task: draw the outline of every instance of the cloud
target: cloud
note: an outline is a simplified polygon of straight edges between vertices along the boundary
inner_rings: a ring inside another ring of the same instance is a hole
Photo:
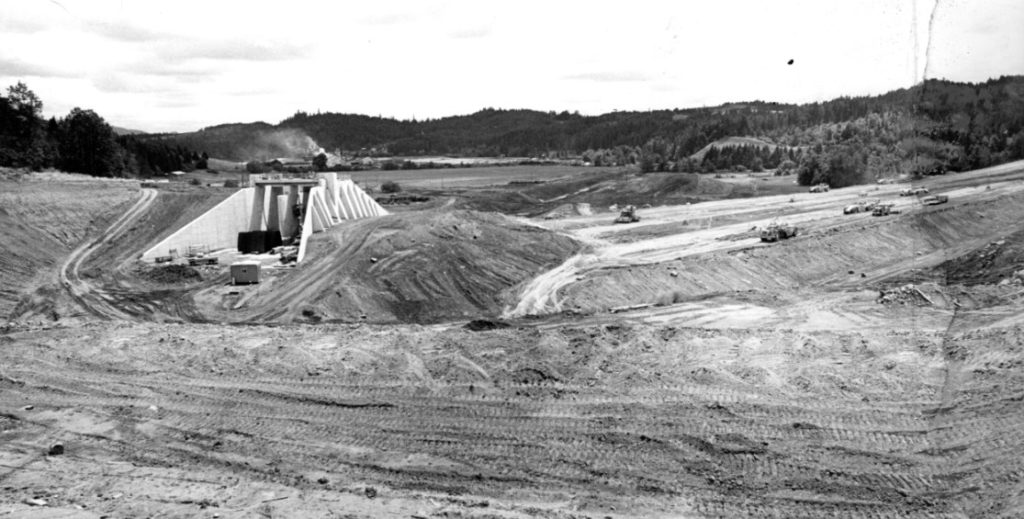
[[[61,70],[50,67],[28,63],[17,59],[0,57],[0,76],[13,77],[23,76],[36,77],[50,77],[65,78],[78,76],[72,71]]]
[[[458,39],[477,39],[489,36],[492,32],[490,28],[486,27],[481,27],[479,28],[473,28],[460,30],[450,34],[451,37]]]
[[[253,89],[240,89],[228,92],[225,94],[234,97],[244,97],[261,96],[272,95],[282,93],[280,90],[271,88],[255,88]]]
[[[171,108],[175,109],[186,108],[191,108],[197,105],[196,101],[190,98],[169,98],[165,99],[162,99],[156,102],[154,106],[161,108]]]
[[[97,20],[86,22],[84,25],[87,31],[115,40],[123,42],[136,43],[150,42],[157,41],[171,37],[170,34],[151,31],[142,27],[120,21],[114,22]]]
[[[110,93],[117,93],[132,92],[133,88],[129,82],[119,75],[110,74],[94,77],[92,80],[93,85],[100,91]]]
[[[97,75],[92,78],[92,82],[95,87],[102,92],[119,94],[123,93],[142,94],[159,94],[176,93],[177,90],[165,85],[144,80],[124,74],[114,73],[109,74]]]
[[[181,64],[179,63],[165,63],[159,60],[148,60],[127,66],[125,71],[135,74],[149,76],[177,78],[183,81],[188,81],[213,77],[217,76],[220,72],[218,68],[210,66],[200,66],[190,63]]]
[[[46,25],[40,22],[33,20],[21,20],[13,18],[0,18],[0,32],[7,34],[16,33],[30,34],[42,31],[46,29]]]
[[[260,42],[241,40],[227,40],[220,41],[178,42],[165,44],[158,52],[159,58],[166,60],[179,61],[195,59],[227,60],[244,61],[280,61],[305,57],[308,52],[308,47],[282,43]]]
[[[361,24],[372,25],[392,25],[417,21],[420,17],[418,15],[410,13],[390,13],[388,14],[379,14],[363,17],[360,21]]]
[[[647,74],[633,71],[633,72],[624,71],[610,72],[595,72],[583,73],[566,76],[563,79],[599,82],[639,82],[650,81],[653,77]]]

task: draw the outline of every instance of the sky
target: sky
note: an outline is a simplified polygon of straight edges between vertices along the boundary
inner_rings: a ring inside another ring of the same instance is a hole
[[[594,115],[613,111],[688,108],[740,101],[814,102],[842,96],[871,95],[914,85],[926,77],[975,82],[1024,72],[1024,0],[765,0],[595,2],[547,0],[484,1],[388,0],[365,1],[83,0],[0,0],[0,89],[22,80],[43,100],[45,116],[65,116],[74,106],[94,110],[113,125],[146,131],[190,131],[222,123],[264,121],[274,124],[298,111],[356,113],[417,120],[472,113],[484,108],[524,108]]]

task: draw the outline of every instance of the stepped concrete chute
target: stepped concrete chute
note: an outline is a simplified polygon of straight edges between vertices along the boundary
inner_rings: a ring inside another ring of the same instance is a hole
[[[385,215],[386,211],[347,176],[340,178],[334,173],[319,173],[313,178],[283,178],[266,175],[253,175],[250,180],[251,186],[243,188],[145,252],[141,259],[151,261],[158,257],[186,253],[191,246],[214,250],[237,247],[237,233],[264,230],[279,231],[286,242],[299,237],[298,261],[304,258],[307,239],[312,233],[324,231],[341,221]]]

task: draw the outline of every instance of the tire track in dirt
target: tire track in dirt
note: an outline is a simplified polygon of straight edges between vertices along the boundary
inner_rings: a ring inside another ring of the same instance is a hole
[[[607,223],[607,214],[540,223],[554,229],[566,229],[570,234],[590,243],[593,249],[589,262],[574,258],[530,281],[521,293],[518,303],[504,311],[506,317],[560,312],[567,301],[577,300],[584,311],[592,310],[597,299],[609,299],[603,308],[641,303],[654,303],[653,296],[638,297],[656,287],[681,283],[658,275],[648,281],[640,279],[621,285],[606,283],[609,293],[596,295],[578,287],[595,279],[599,281],[627,267],[655,269],[662,264],[694,258],[699,259],[732,251],[782,250],[790,245],[813,256],[819,240],[851,233],[862,242],[868,242],[866,228],[889,228],[896,222],[908,227],[929,219],[952,220],[950,216],[936,216],[942,213],[972,214],[992,202],[1005,205],[1020,195],[1024,185],[1008,180],[1022,175],[1024,163],[1016,163],[931,181],[932,187],[953,186],[951,205],[937,208],[920,207],[915,197],[896,197],[892,199],[906,211],[895,218],[878,219],[867,215],[841,216],[842,206],[859,199],[866,186],[855,186],[817,195],[777,196],[746,200],[715,201],[692,205],[649,209],[650,217],[637,224],[615,226]],[[921,247],[945,247],[953,243],[964,247],[961,237],[949,236],[940,228],[935,234],[905,253],[902,261],[880,261],[886,253],[891,256],[895,246],[882,250],[865,249],[858,259],[858,269],[867,268],[870,279],[856,280],[861,284],[886,278],[912,268],[918,268],[927,261],[941,261],[946,255],[940,251],[926,258],[913,253]],[[789,244],[763,245],[750,227],[763,227],[781,211],[788,222],[800,224],[803,232]],[[717,218],[721,223],[701,229],[690,229],[684,224],[701,218]],[[872,196],[895,196],[901,187],[887,187],[867,192]],[[895,232],[890,238],[904,247],[908,232]],[[643,235],[642,239],[615,243],[617,236],[629,236],[635,233]],[[658,235],[650,236],[643,233],[647,227],[662,229]],[[724,275],[737,279],[745,279],[723,267]],[[977,244],[985,240],[975,233],[969,233]],[[674,222],[680,224],[680,231],[666,226]],[[989,234],[1006,231],[992,230],[992,222],[988,222]],[[819,261],[810,267],[819,269],[825,262]],[[966,227],[975,228],[977,222],[966,222]],[[994,178],[998,183],[980,186]],[[752,279],[773,277],[756,274]],[[835,278],[842,283],[851,284],[849,280]],[[975,186],[964,186],[963,182],[973,182]],[[582,295],[566,295],[568,290]],[[593,240],[598,235],[606,241]]]
[[[99,236],[91,242],[78,247],[62,264],[59,271],[59,277],[61,284],[76,303],[94,316],[106,319],[116,318],[130,320],[130,316],[116,307],[107,296],[80,277],[79,268],[86,259],[98,249],[120,235],[131,222],[148,209],[158,193],[154,189],[142,188],[140,199]]]

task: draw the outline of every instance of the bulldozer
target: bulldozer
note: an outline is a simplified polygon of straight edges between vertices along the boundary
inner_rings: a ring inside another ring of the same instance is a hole
[[[614,223],[632,223],[640,221],[640,217],[636,215],[636,206],[630,205],[622,209],[618,217],[614,221]]]
[[[775,222],[773,222],[761,230],[760,238],[762,242],[773,242],[797,236],[798,228],[789,224],[782,224]]]

